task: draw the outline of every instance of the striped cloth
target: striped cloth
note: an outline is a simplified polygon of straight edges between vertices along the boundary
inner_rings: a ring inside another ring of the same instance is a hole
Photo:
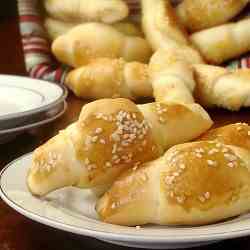
[[[47,36],[46,32],[42,24],[42,18],[39,13],[39,4],[42,2],[39,0],[18,0],[18,6],[20,25],[20,31],[22,39],[23,49],[25,61],[26,69],[30,77],[42,79],[62,84],[64,83],[66,75],[70,69],[68,66],[60,64],[54,59],[52,53],[51,55],[49,40]],[[232,68],[245,68],[250,67],[250,53],[241,58],[230,62],[225,66]],[[137,18],[140,14],[140,9],[139,0],[126,0],[130,9],[131,17],[133,19]]]

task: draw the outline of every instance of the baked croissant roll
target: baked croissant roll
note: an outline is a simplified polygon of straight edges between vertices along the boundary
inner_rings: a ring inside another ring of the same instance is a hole
[[[47,32],[49,37],[52,41],[59,37],[60,36],[65,34],[71,29],[82,23],[83,22],[67,22],[55,19],[50,17],[46,17],[44,21],[44,26]],[[126,22],[118,22],[111,25],[118,31],[128,36],[142,36],[142,32],[140,30],[134,23]]]
[[[154,51],[164,48],[168,50],[184,50],[189,51],[190,56],[192,54],[195,59],[198,58],[200,63],[204,62],[198,51],[193,47],[185,30],[183,25],[179,22],[174,10],[169,0],[141,0],[142,10],[142,28],[149,43]]]
[[[156,101],[170,101],[180,103],[194,103],[193,92],[196,86],[193,74],[192,64],[200,62],[200,57],[187,47],[185,46],[178,49],[160,49],[156,51],[153,55],[150,60],[149,67],[149,74],[150,78],[154,91],[154,96],[156,97]]]
[[[250,0],[183,0],[176,8],[176,14],[182,23],[188,30],[192,32],[197,31],[215,26],[220,25],[225,23],[241,12],[241,11],[247,4]]]
[[[86,0],[45,0],[44,3],[45,8],[49,15],[55,18],[63,21],[76,22],[94,21],[98,22],[111,23],[116,22],[123,19],[128,16],[128,7],[124,1],[120,0],[90,0],[92,1]]]
[[[76,96],[89,99],[111,98],[118,97],[133,99],[141,97],[152,97],[153,93],[152,86],[148,74],[148,65],[137,62],[131,62],[127,63],[124,59],[98,58],[88,64],[73,70],[67,75],[65,83],[73,91]]]
[[[101,220],[110,223],[130,226],[141,225],[151,223],[163,225],[199,225],[217,222],[246,212],[250,210],[250,156],[249,151],[242,147],[225,144],[211,140],[181,144],[173,147],[166,152],[164,156],[154,161],[143,164],[140,168],[129,169],[120,176],[119,176],[110,189],[98,202],[96,208],[98,214]]]
[[[52,45],[52,51],[58,60],[73,67],[77,67],[88,64],[91,60],[102,57],[115,58],[123,58],[127,61],[132,61],[147,62],[152,52],[146,40],[140,37],[130,36],[126,36],[111,26],[100,23],[85,23],[87,24],[82,24],[72,29],[64,35],[57,38]]]
[[[162,101],[165,97],[168,100],[187,103],[191,103],[195,100],[200,104],[206,108],[221,107],[232,111],[236,111],[244,107],[250,107],[250,69],[238,69],[232,70],[222,67],[196,63],[199,61],[199,57],[195,57],[190,50],[184,49],[181,50],[159,49],[152,57],[149,64],[149,74],[151,77],[151,83],[153,86],[154,92],[154,96],[157,96],[157,100]],[[155,84],[158,87],[154,87]]]
[[[239,110],[241,108],[250,106],[250,69],[243,69],[231,70],[221,67],[206,65],[196,64],[198,65],[193,65],[194,72],[194,76],[196,81],[196,88],[194,94],[197,102],[206,107],[212,108],[213,107],[220,107],[235,111]]]
[[[236,124],[232,124],[221,127],[207,131],[202,135],[201,140],[212,140],[217,142],[244,148],[247,150],[250,150],[250,126],[246,123],[234,123]]]
[[[136,105],[127,99],[103,99],[84,105],[78,121],[59,133],[59,134],[34,151],[32,163],[27,179],[27,183],[30,191],[36,195],[44,195],[56,189],[68,186],[76,186],[82,188],[94,188],[97,193],[104,193],[121,172],[134,166],[138,166],[142,163],[159,157],[165,150],[173,145],[193,139],[199,136],[212,126],[212,122],[207,113],[197,104],[184,105],[180,104],[162,103],[153,103],[140,105]]]
[[[199,55],[197,58],[186,46],[181,49],[173,50],[160,49],[153,55],[148,66],[137,62],[125,63],[123,59],[109,59],[105,58],[97,59],[86,65],[70,72],[66,80],[67,85],[78,97],[95,99],[103,97],[124,97],[134,99],[141,97],[149,97],[156,96],[158,101],[162,101],[166,100],[184,103],[191,103],[195,100],[203,106],[208,108],[219,107],[234,111],[250,106],[250,69],[244,69],[230,70],[222,67],[202,64],[199,64]]]
[[[179,22],[176,16],[169,0],[141,0],[142,10],[142,27],[146,37],[153,49],[156,50],[165,46],[165,44],[170,45],[174,44],[189,45],[188,36],[183,27]]]
[[[194,33],[190,37],[190,39],[194,45],[200,52],[206,61],[212,64],[220,64],[226,61],[237,57],[249,51],[250,49],[250,32],[249,30],[250,20],[249,18],[236,22],[229,23],[211,28],[207,29]]]
[[[63,35],[69,31],[71,29],[80,24],[76,22],[66,22],[52,18],[48,17],[44,19],[44,26],[48,35],[48,36],[50,39],[52,41],[59,37],[59,36]]]

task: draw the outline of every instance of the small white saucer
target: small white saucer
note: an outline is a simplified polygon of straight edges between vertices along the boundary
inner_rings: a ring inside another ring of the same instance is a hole
[[[43,112],[52,108],[58,104],[64,101],[67,95],[67,91],[65,87],[60,85],[49,82],[31,78],[25,77],[5,75],[0,75],[0,129],[12,128],[15,126],[20,125],[29,118],[34,115]]]
[[[9,129],[4,129],[0,130],[0,144],[3,144],[8,142],[12,140],[18,135],[27,131],[31,129],[37,128],[41,126],[51,122],[57,119],[62,116],[65,112],[67,108],[67,104],[65,100],[63,102],[59,104],[52,109],[43,113],[42,113],[38,116],[34,116],[29,119],[23,124],[19,126]]]

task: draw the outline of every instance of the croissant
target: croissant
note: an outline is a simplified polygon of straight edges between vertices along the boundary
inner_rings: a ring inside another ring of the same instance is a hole
[[[215,26],[220,25],[225,23],[234,17],[243,10],[242,9],[248,4],[249,0],[183,0],[176,8],[176,14],[182,23],[188,30],[192,32],[201,30]]]
[[[241,108],[250,106],[250,69],[239,69],[231,70],[221,67],[203,64],[197,64],[199,58],[192,55],[189,50],[173,50],[159,49],[151,58],[149,66],[149,73],[154,91],[154,96],[157,96],[156,101],[162,101],[165,99],[178,102],[191,103],[195,100],[205,108],[221,107],[235,112]],[[157,84],[157,88],[153,86]]]
[[[174,44],[189,45],[188,36],[183,27],[178,21],[176,17],[173,9],[169,0],[141,0],[142,10],[142,28],[147,39],[154,50],[156,50],[165,46],[165,44]]]
[[[194,72],[194,76],[196,81],[196,88],[194,92],[194,95],[198,103],[199,103],[205,107],[209,107],[210,108],[215,106],[225,108],[234,111],[236,111],[243,107],[250,107],[250,69],[243,69],[231,70],[221,67],[206,65],[196,64],[198,65],[193,65]]]
[[[232,124],[221,127],[207,131],[198,139],[203,140],[211,140],[216,141],[216,142],[239,147],[243,148],[247,150],[250,150],[250,126],[246,123],[234,123],[236,124]]]
[[[199,55],[193,53],[193,51],[188,47],[181,47],[177,50],[173,49],[165,50],[167,49],[160,49],[156,51],[150,60],[149,67],[149,74],[150,78],[154,91],[154,96],[156,97],[156,101],[164,102],[165,101],[170,101],[180,103],[194,103],[193,92],[196,86],[191,65],[194,63],[200,62],[200,58]]]
[[[98,202],[96,208],[98,214],[101,220],[110,223],[130,226],[141,225],[151,223],[163,225],[199,225],[217,222],[228,218],[242,214],[250,210],[250,155],[247,149],[238,145],[221,143],[211,140],[207,140],[182,144],[173,147],[157,160],[143,164],[140,168],[129,169],[118,177],[112,186]],[[249,126],[246,131],[250,132]],[[250,137],[248,135],[248,146]]]
[[[250,49],[250,30],[249,32],[250,18],[243,20],[222,25],[194,33],[190,37],[190,39],[194,45],[200,52],[206,61],[212,64],[220,64],[228,60],[239,56],[249,51]]]
[[[111,23],[116,22],[123,19],[128,16],[128,7],[124,1],[120,0],[90,0],[92,1],[86,0],[45,0],[44,3],[45,8],[49,15],[55,18],[63,21],[76,22],[94,21],[98,22]]]
[[[48,36],[50,39],[52,41],[59,37],[59,36],[63,35],[69,31],[71,29],[80,24],[76,22],[64,22],[53,18],[47,17],[44,21],[44,26],[48,35]]]
[[[73,91],[76,96],[91,99],[96,99],[114,97],[122,97],[131,99],[135,99],[141,97],[147,97],[152,96],[152,86],[148,74],[148,69],[147,65],[137,62],[126,63],[124,59],[99,58],[94,60],[87,65],[73,70],[67,75],[65,83]]]
[[[188,50],[192,53],[195,58],[199,58],[199,64],[204,62],[198,51],[194,48],[193,48],[188,36],[182,24],[178,20],[173,9],[169,0],[141,0],[142,10],[142,28],[149,43],[154,51],[163,48],[170,50]]]
[[[27,177],[27,185],[32,194],[42,196],[56,189],[71,185],[83,188],[90,188],[98,194],[105,192],[112,183],[123,170],[137,166],[144,162],[152,160],[162,155],[165,150],[173,145],[191,140],[199,136],[212,126],[212,122],[209,116],[201,106],[197,104],[187,104],[163,103],[157,102],[140,105],[135,105],[131,100],[119,98],[117,99],[103,99],[92,102],[84,106],[82,110],[78,121],[68,127],[46,143],[35,150],[30,170]]]
[[[111,26],[100,23],[87,23],[79,25],[68,32],[66,34],[59,37],[52,43],[52,51],[58,60],[71,66],[75,67],[88,64],[93,59],[102,57],[115,58],[123,57],[127,61],[133,61],[146,62],[152,54],[151,50],[146,40],[140,37],[130,36],[126,36]]]
[[[46,17],[44,21],[44,26],[47,32],[49,37],[52,41],[59,37],[59,36],[63,35],[69,31],[71,29],[82,23],[80,22],[66,22],[52,18],[48,17]],[[128,36],[142,36],[142,33],[136,25],[132,23],[128,22],[118,22],[111,25],[116,29],[116,30]]]

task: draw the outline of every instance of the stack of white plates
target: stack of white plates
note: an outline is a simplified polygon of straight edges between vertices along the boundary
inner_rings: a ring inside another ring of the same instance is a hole
[[[0,75],[0,144],[8,141],[25,131],[41,126],[54,120],[61,116],[65,111],[67,106],[65,99],[67,95],[67,91],[65,87],[50,82],[24,77],[4,75]]]

